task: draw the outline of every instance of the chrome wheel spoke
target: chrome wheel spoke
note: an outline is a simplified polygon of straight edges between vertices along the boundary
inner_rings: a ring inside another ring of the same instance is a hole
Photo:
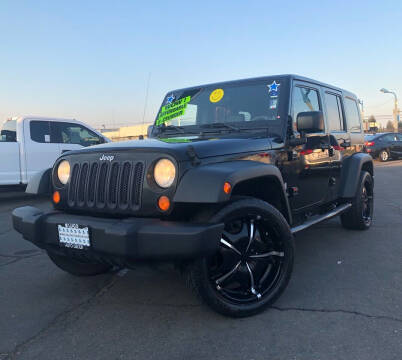
[[[254,221],[255,220],[251,219],[249,225],[249,239],[248,244],[246,249],[246,253],[248,251],[250,247],[252,242],[253,242],[255,234],[255,228]]]
[[[240,260],[235,266],[235,267],[225,274],[219,277],[219,278],[215,280],[215,282],[218,286],[219,288],[219,285],[234,273],[236,272],[239,267],[241,263]]]
[[[246,266],[249,273],[250,279],[250,289],[251,293],[257,297],[259,299],[261,298],[261,294],[255,289],[255,285],[254,276],[252,271],[248,263],[246,261]]]
[[[250,255],[249,257],[253,259],[265,258],[269,257],[274,256],[284,257],[284,252],[271,251],[271,252],[259,254]]]
[[[221,238],[220,243],[227,248],[233,251],[239,255],[241,256],[241,252],[233,245],[228,241],[223,238]]]

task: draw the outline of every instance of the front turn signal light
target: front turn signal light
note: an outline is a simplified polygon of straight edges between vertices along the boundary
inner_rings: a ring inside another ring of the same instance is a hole
[[[166,196],[161,196],[158,200],[158,205],[159,209],[163,211],[167,211],[170,207],[170,199]]]
[[[53,201],[56,205],[57,204],[59,203],[61,199],[60,194],[58,191],[55,191],[53,194]]]
[[[223,191],[227,194],[230,194],[232,187],[230,183],[229,182],[225,182],[223,187]]]

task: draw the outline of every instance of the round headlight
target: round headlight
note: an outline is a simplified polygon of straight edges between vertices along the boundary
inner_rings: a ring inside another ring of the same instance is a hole
[[[160,159],[156,164],[154,168],[154,177],[155,181],[159,186],[163,188],[167,188],[171,186],[175,179],[176,174],[176,170],[175,166],[171,160],[167,159]]]
[[[62,160],[58,166],[57,171],[58,180],[64,185],[67,184],[68,181],[70,176],[70,165],[68,161],[67,160],[63,160],[63,162]]]

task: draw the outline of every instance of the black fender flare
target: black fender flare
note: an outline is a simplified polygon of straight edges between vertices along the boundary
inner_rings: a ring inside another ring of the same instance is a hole
[[[364,153],[355,153],[345,159],[342,163],[341,179],[339,191],[339,196],[342,198],[351,198],[355,196],[359,181],[361,172],[366,163],[369,167],[374,178],[373,169],[373,161],[372,157],[368,154]]]
[[[29,181],[26,189],[26,193],[40,195],[48,195],[52,193],[52,184],[51,177],[52,169],[50,168],[36,173]]]
[[[284,182],[280,171],[275,165],[269,164],[265,164],[260,162],[247,160],[238,160],[221,163],[217,163],[198,166],[187,171],[180,180],[175,194],[173,200],[176,203],[222,203],[231,199],[231,193],[227,194],[223,191],[224,182],[229,182],[234,190],[236,185],[243,181],[256,178],[265,177],[274,177],[280,186],[280,192],[281,200],[285,205],[286,217],[289,223],[291,223],[291,213],[286,192],[286,186]]]

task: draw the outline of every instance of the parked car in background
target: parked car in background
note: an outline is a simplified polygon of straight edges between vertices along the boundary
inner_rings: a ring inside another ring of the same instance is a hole
[[[39,171],[46,169],[52,166],[57,158],[63,153],[67,151],[80,149],[87,146],[109,142],[109,140],[101,134],[87,125],[74,119],[65,119],[34,117],[18,117],[6,121],[3,125],[0,131],[0,152],[2,159],[0,163],[0,186],[19,185],[26,185],[29,181],[31,177]]]
[[[376,134],[365,135],[365,152],[370,154],[373,158],[377,158],[381,161],[385,162],[391,159],[397,159],[402,156],[402,134],[398,133],[378,133]]]

